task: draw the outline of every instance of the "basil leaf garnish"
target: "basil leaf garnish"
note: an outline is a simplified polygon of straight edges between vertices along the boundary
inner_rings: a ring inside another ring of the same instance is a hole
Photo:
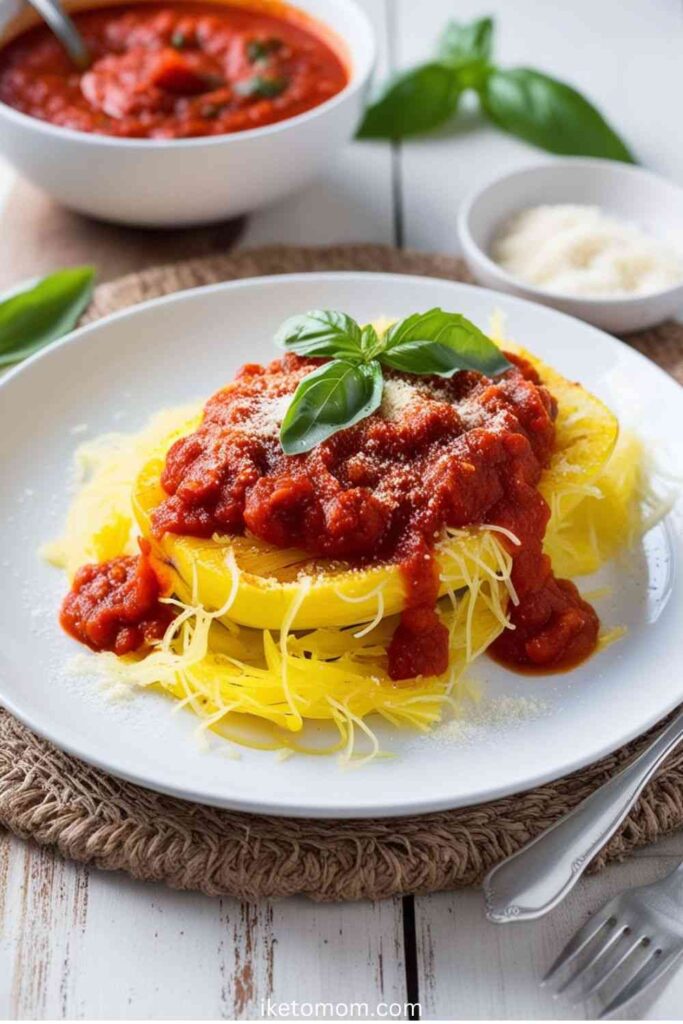
[[[94,268],[86,266],[58,271],[0,302],[0,366],[16,362],[32,354],[42,347],[69,332],[75,325],[90,300],[94,276]]]
[[[185,34],[179,30],[175,30],[170,38],[170,44],[174,49],[181,50],[185,49],[188,44],[188,40]]]
[[[471,322],[460,314],[445,312],[438,307],[425,313],[413,315],[393,325],[387,333],[384,348],[378,357],[383,364],[402,371],[417,374],[437,374],[443,376],[450,376],[459,370],[474,370],[489,376],[494,376],[510,368],[510,364],[498,347]]]
[[[236,93],[243,97],[249,97],[272,98],[278,96],[284,91],[288,84],[288,79],[281,76],[267,77],[260,75],[256,75],[251,78],[239,81],[234,83],[233,88]]]
[[[492,50],[494,23],[492,18],[486,17],[467,23],[461,23],[453,20],[448,23],[440,38],[438,46],[438,56],[441,61],[456,66],[472,62],[488,62],[492,55]]]
[[[265,39],[254,39],[249,41],[247,45],[247,58],[251,64],[266,62],[271,54],[276,52],[282,48],[283,42],[278,38],[273,37]]]
[[[383,387],[383,379],[380,365],[375,361],[357,364],[344,359],[336,359],[319,367],[301,381],[298,386],[282,423],[280,434],[281,445],[287,455],[303,454],[344,427],[349,427],[373,413],[380,405]]]
[[[330,310],[313,310],[304,314],[292,316],[282,324],[275,336],[274,341],[277,346],[294,352],[302,356],[350,356],[358,359],[362,358],[361,339],[361,328],[353,318],[341,312]]]
[[[541,148],[557,154],[602,157],[630,163],[636,162],[625,144],[593,105],[569,85],[527,68],[495,69],[486,78],[481,97],[485,112],[501,128]]]
[[[452,69],[440,63],[434,62],[401,73],[390,80],[367,110],[357,134],[359,138],[373,138],[396,139],[429,131],[440,125],[456,112],[461,89],[460,83]]]
[[[316,310],[289,318],[276,333],[275,340],[280,347],[305,357],[314,356],[331,357],[331,361],[317,368],[299,383],[284,418],[280,433],[281,446],[287,455],[302,454],[340,430],[372,414],[380,405],[383,387],[382,365],[410,374],[451,376],[459,370],[474,370],[491,377],[508,370],[511,365],[496,345],[471,322],[461,315],[436,308],[423,313],[415,314],[393,325],[380,335],[371,324],[360,327],[353,318],[339,311]]]
[[[422,339],[416,339],[402,343],[390,352],[383,353],[380,357],[383,364],[397,370],[418,375],[436,375],[448,377],[460,370],[464,369],[456,351],[439,342]]]

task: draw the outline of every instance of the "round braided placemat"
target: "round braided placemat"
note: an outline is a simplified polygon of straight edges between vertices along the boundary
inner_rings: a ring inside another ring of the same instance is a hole
[[[494,863],[515,850],[586,796],[649,741],[644,736],[592,766],[538,789],[476,807],[402,819],[338,821],[296,820],[223,811],[166,797],[105,775],[37,738],[7,713],[0,710],[0,823],[18,834],[57,848],[63,855],[107,869],[124,869],[137,878],[163,881],[175,887],[249,899],[304,894],[319,900],[348,900],[437,891],[477,883]],[[197,285],[266,274],[318,270],[373,270],[467,279],[462,263],[456,258],[398,251],[378,246],[346,246],[321,249],[276,247],[238,254],[200,258],[131,275],[100,287],[85,320],[93,320],[136,302]],[[683,752],[672,756],[593,866],[599,867],[681,826],[683,819]],[[627,340],[683,382],[683,325],[668,324]]]

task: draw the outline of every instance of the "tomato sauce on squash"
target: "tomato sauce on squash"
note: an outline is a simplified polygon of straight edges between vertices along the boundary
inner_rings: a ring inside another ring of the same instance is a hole
[[[390,561],[399,563],[405,583],[406,606],[388,650],[388,673],[395,680],[445,673],[449,662],[448,634],[435,609],[440,584],[433,547],[445,527],[496,524],[512,532],[520,542],[509,549],[513,557],[512,581],[520,602],[510,611],[513,624],[492,646],[495,658],[513,667],[555,670],[583,660],[596,646],[599,623],[596,615],[570,582],[556,579],[542,545],[550,511],[537,486],[554,448],[556,403],[529,363],[510,355],[513,368],[495,379],[464,370],[449,379],[416,377],[387,371],[383,407],[373,415],[337,433],[302,456],[285,456],[279,441],[279,423],[298,382],[322,361],[288,354],[265,367],[255,364],[243,367],[234,381],[208,400],[200,428],[175,443],[168,453],[161,481],[168,498],[154,511],[153,526],[158,537],[167,532],[207,537],[215,533],[239,534],[246,530],[275,546],[296,546],[318,556],[345,560],[356,567]]]
[[[76,13],[72,15],[94,59],[90,69],[79,73],[47,26],[27,30],[0,50],[0,100],[26,114],[69,129],[130,138],[172,139],[227,134],[265,126],[307,112],[342,91],[349,77],[341,57],[314,28],[315,23],[282,3],[248,6],[175,0],[165,3],[130,4]]]

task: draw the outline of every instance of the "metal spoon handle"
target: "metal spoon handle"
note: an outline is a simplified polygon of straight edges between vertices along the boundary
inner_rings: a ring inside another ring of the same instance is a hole
[[[70,58],[79,70],[85,70],[91,65],[91,56],[80,33],[71,18],[62,7],[59,0],[29,0],[30,4],[42,17],[65,48]]]
[[[485,879],[483,886],[488,919],[497,922],[529,920],[542,916],[558,904],[574,886],[589,863],[615,832],[660,764],[683,737],[683,711],[677,716],[638,757],[552,826],[510,857],[492,869]]]

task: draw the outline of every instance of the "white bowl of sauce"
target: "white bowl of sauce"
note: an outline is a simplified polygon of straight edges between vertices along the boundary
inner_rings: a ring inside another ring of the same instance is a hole
[[[94,58],[85,73],[72,68],[59,43],[20,0],[0,0],[0,132],[3,154],[21,174],[68,207],[107,220],[144,226],[177,226],[206,223],[240,215],[277,200],[314,179],[352,135],[361,117],[376,52],[371,24],[356,0],[298,0],[292,5],[273,0],[171,0],[118,2],[69,0],[64,4],[76,21]]]
[[[470,195],[459,211],[458,231],[468,268],[479,283],[548,305],[618,334],[649,328],[683,312],[683,189],[654,174],[636,166],[596,159],[562,158],[525,168],[503,176]]]

